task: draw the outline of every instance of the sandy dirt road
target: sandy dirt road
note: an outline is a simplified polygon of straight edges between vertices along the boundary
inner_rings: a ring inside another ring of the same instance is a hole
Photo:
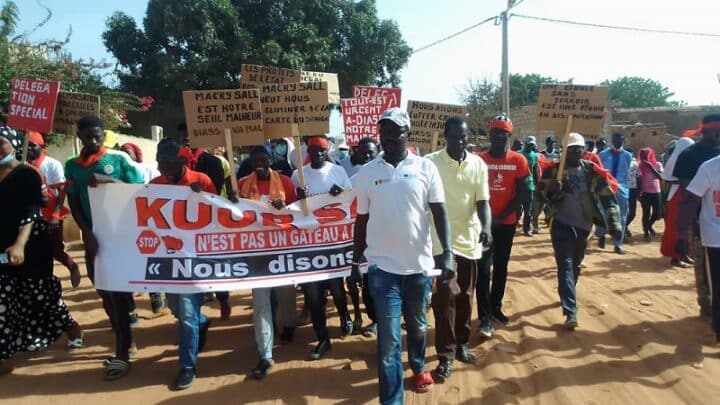
[[[720,403],[720,348],[716,348],[710,327],[699,319],[692,269],[673,269],[659,254],[659,242],[637,242],[627,246],[629,253],[621,257],[608,250],[600,252],[593,240],[579,284],[580,327],[572,334],[561,327],[563,319],[557,295],[556,270],[546,229],[533,239],[518,235],[513,249],[505,308],[514,321],[509,327],[500,328],[494,338],[483,342],[475,333],[471,343],[480,360],[474,366],[456,363],[456,371],[445,384],[437,385],[430,394],[419,395],[406,390],[406,404],[493,404],[516,403],[571,404],[654,403],[661,404],[691,403],[698,404]],[[78,290],[67,291],[65,297],[74,316],[86,330],[86,347],[69,354],[64,348],[64,337],[49,350],[31,357],[21,355],[14,374],[0,378],[0,402],[4,404],[197,404],[234,403],[347,404],[377,403],[375,340],[357,336],[335,341],[328,358],[315,362],[303,361],[315,340],[310,325],[298,329],[294,344],[275,347],[276,366],[264,381],[259,382],[245,376],[258,360],[253,335],[249,292],[235,292],[232,297],[234,310],[231,321],[221,322],[216,303],[204,309],[214,319],[206,351],[200,355],[196,384],[183,393],[168,390],[177,372],[176,325],[171,315],[151,320],[147,296],[137,299],[138,310],[143,319],[134,333],[140,350],[128,377],[116,382],[103,382],[101,362],[112,350],[113,338],[97,297],[86,279]],[[433,319],[430,314],[428,368],[436,367]],[[329,318],[333,337],[340,334],[337,316]],[[58,266],[57,275],[62,275],[63,285],[70,287],[66,271]],[[406,389],[411,374],[406,371]]]

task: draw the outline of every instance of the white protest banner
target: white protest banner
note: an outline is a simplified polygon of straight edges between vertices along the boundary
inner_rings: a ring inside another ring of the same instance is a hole
[[[317,72],[307,71],[302,71],[301,78],[301,82],[327,82],[329,98],[329,103],[337,105],[340,104],[340,93],[338,75],[334,73]]]
[[[188,133],[191,144],[195,147],[209,147],[226,146],[224,135],[224,129],[231,129],[232,144],[237,146],[262,144],[264,140],[261,107],[258,89],[227,89],[225,90],[211,90],[183,91],[183,100]]]
[[[264,131],[267,138],[280,138],[290,136],[292,131],[292,124],[298,124],[299,135],[324,135],[330,131],[329,120],[330,112],[328,102],[328,87],[326,82],[308,82],[304,83],[291,83],[261,86],[261,101],[263,108]]]
[[[302,74],[300,70],[291,69],[268,66],[245,64],[241,64],[241,81],[243,88],[259,88],[263,85],[268,84],[297,83],[301,82]]]
[[[100,112],[100,100],[99,96],[89,94],[60,91],[58,96],[53,125],[53,132],[74,135],[73,128],[82,117],[88,115],[94,115],[99,116]]]
[[[350,190],[334,198],[328,194],[309,197],[310,215],[304,217],[299,202],[277,211],[266,202],[243,200],[236,204],[209,193],[196,193],[186,186],[112,184],[90,189],[93,228],[100,247],[97,258],[95,286],[99,289],[114,291],[153,291],[183,293],[233,290],[294,284],[347,276],[352,262],[353,228],[355,214],[354,195]]]
[[[466,117],[467,110],[465,106],[444,104],[409,100],[407,109],[411,122],[411,133],[408,142],[420,148],[422,153],[426,154],[431,152],[438,148],[444,147],[444,140],[443,135],[445,122],[452,116],[457,116]],[[439,133],[437,145],[433,145],[434,133]]]
[[[568,115],[573,114],[573,120],[571,132],[578,132],[587,138],[598,138],[602,132],[604,118],[608,100],[609,88],[604,86],[594,86],[567,84],[544,84],[540,86],[538,102],[538,110],[535,127],[538,132],[543,130],[553,131],[559,136],[564,136]]]

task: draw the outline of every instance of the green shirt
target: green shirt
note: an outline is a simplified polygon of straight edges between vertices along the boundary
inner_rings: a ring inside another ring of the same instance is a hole
[[[65,173],[67,180],[67,194],[78,194],[83,212],[89,221],[91,218],[91,209],[89,201],[88,188],[88,180],[91,174],[95,173],[108,176],[126,183],[140,184],[144,183],[143,175],[130,161],[129,156],[122,152],[110,149],[108,149],[105,154],[98,159],[92,166],[85,167],[78,162],[80,156],[75,156],[68,159],[65,164]]]
[[[535,190],[535,184],[534,177],[537,172],[538,158],[537,154],[533,151],[527,151],[524,149],[520,152],[524,155],[528,162],[528,166],[530,169],[530,175],[527,179],[530,192]]]

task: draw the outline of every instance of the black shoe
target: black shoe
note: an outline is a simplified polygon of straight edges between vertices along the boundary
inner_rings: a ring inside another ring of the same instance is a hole
[[[605,249],[605,238],[603,237],[598,239],[598,247],[601,249]]]
[[[478,332],[483,336],[486,338],[490,338],[493,336],[494,330],[494,329],[490,320],[488,319],[482,319],[479,327],[478,328]]]
[[[331,343],[329,339],[325,340],[319,342],[314,349],[310,352],[309,359],[312,360],[317,360],[323,357],[327,352],[331,350]]]
[[[266,377],[270,368],[271,370],[275,362],[271,359],[261,359],[254,369],[250,372],[254,379],[260,380]]]
[[[524,232],[524,236],[529,237],[533,237],[533,234],[529,231],[524,231],[523,234]]]
[[[619,255],[625,255],[626,253],[626,252],[621,246],[617,246],[614,248],[614,252]]]
[[[376,336],[377,334],[377,323],[373,323],[366,328],[364,329],[362,333],[364,337],[371,338]]]
[[[150,299],[152,312],[155,314],[159,314],[166,308],[166,304],[162,293],[150,293]]]
[[[195,372],[194,368],[182,368],[176,378],[174,386],[175,390],[184,390],[191,387],[195,380]]]
[[[461,362],[469,364],[473,364],[476,362],[476,358],[474,354],[470,351],[466,345],[461,345],[457,347],[456,355],[456,359]]]
[[[295,328],[289,327],[285,327],[282,332],[280,336],[280,343],[283,344],[289,344],[293,342]]]
[[[361,334],[362,332],[363,321],[361,316],[356,316],[353,322],[352,323],[352,334],[355,335]]]
[[[438,366],[435,368],[431,374],[435,382],[440,383],[444,383],[450,376],[452,372],[453,364],[453,360],[444,358],[440,358]]]
[[[574,330],[578,325],[577,317],[576,314],[571,314],[566,316],[566,320],[564,325],[566,329],[570,330]]]
[[[201,325],[200,328],[199,332],[198,349],[198,353],[203,351],[205,347],[207,340],[207,336],[208,332],[211,322],[209,318],[208,318],[205,324]]]
[[[509,319],[501,310],[496,310],[492,315],[492,319],[496,322],[501,324],[502,325],[508,325],[510,320]]]

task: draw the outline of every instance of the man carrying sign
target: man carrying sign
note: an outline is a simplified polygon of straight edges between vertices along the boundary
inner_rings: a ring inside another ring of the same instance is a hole
[[[445,206],[445,198],[441,179],[437,169],[431,161],[407,152],[407,141],[410,130],[410,116],[398,108],[391,108],[383,113],[379,121],[381,146],[384,152],[361,169],[354,182],[357,195],[357,215],[354,231],[352,282],[360,283],[359,259],[365,254],[370,266],[368,275],[369,289],[375,301],[377,314],[379,394],[380,404],[403,404],[403,368],[401,356],[401,314],[406,322],[409,364],[413,372],[413,387],[418,392],[428,392],[434,384],[432,377],[425,369],[425,352],[427,328],[426,309],[431,280],[426,273],[437,266],[442,270],[441,282],[447,282],[454,278],[449,221]],[[437,260],[433,259],[428,212],[432,212],[442,251]]]
[[[566,167],[561,181],[557,181],[557,166],[544,171],[541,185],[550,204],[550,215],[552,219],[551,236],[558,272],[558,290],[565,320],[565,327],[572,330],[578,326],[576,288],[587,244],[587,238],[594,222],[604,222],[603,217],[597,207],[602,207],[605,213],[610,234],[617,237],[622,231],[618,206],[613,193],[614,182],[607,171],[592,163],[581,158],[585,147],[583,137],[577,133],[570,133],[568,137],[566,156]]]

